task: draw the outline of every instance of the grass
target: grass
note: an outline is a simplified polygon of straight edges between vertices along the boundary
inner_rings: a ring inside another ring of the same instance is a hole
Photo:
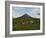
[[[12,25],[13,23],[13,29],[12,27],[13,31],[27,30],[40,30],[40,19],[32,18],[13,18],[12,22],[13,21]]]

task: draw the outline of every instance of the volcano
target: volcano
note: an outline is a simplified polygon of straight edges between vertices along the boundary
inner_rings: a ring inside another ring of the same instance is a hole
[[[27,14],[25,14],[22,16],[18,18],[30,18],[32,17]]]

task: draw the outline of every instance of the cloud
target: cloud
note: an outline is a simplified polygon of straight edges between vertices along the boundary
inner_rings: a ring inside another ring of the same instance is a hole
[[[26,13],[32,17],[37,18],[41,18],[39,17],[41,16],[36,13],[40,13],[40,8],[33,8],[21,7],[13,7],[12,11],[14,11],[12,13],[14,18],[15,16],[16,18],[21,16],[25,14]]]
[[[30,15],[32,17],[36,18],[40,18],[40,15],[37,14],[40,14],[40,8],[28,8],[30,9],[26,9],[28,15]]]

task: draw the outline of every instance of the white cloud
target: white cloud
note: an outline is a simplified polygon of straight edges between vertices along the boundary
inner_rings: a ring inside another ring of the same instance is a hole
[[[14,18],[15,16],[17,18],[21,16],[26,13],[32,17],[35,18],[41,18],[39,17],[41,16],[36,13],[40,13],[40,9],[38,8],[23,8],[25,7],[21,8],[17,7],[16,9],[14,6],[13,10],[13,14],[12,12]]]
[[[36,18],[40,18],[40,15],[37,14],[40,13],[40,9],[33,9],[32,8],[31,15],[28,13],[31,17]]]

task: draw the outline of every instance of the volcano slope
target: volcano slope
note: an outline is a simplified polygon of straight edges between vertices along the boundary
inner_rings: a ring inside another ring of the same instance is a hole
[[[29,30],[40,30],[40,19],[36,18],[33,18],[26,14],[18,18],[13,18],[12,21],[12,28],[13,26],[12,30],[14,31],[18,31]]]

